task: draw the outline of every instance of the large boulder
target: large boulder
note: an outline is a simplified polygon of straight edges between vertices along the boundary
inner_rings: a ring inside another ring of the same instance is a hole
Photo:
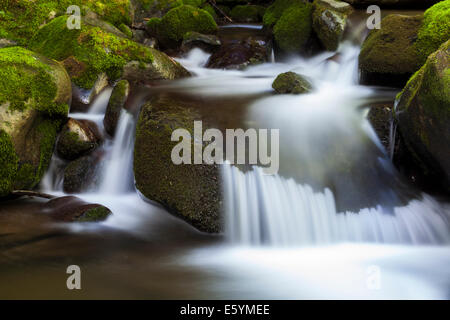
[[[263,22],[264,26],[269,27],[273,27],[285,12],[291,10],[291,7],[298,7],[304,5],[305,1],[301,0],[276,0],[272,5],[267,8],[263,17]]]
[[[70,118],[63,128],[58,140],[56,147],[58,154],[63,158],[67,160],[73,160],[89,153],[96,149],[101,142],[101,136],[95,123],[87,120],[77,120]]]
[[[293,94],[299,94],[311,92],[312,86],[309,81],[302,76],[296,73],[292,72],[287,72],[281,74],[277,76],[272,85],[272,87],[277,93],[282,94],[292,93]]]
[[[418,33],[418,37],[416,44],[421,63],[424,64],[428,56],[439,48],[441,44],[450,39],[450,0],[446,0],[440,2],[427,10],[424,15],[424,20]]]
[[[364,42],[359,57],[359,67],[361,71],[361,82],[365,84],[390,85],[401,87],[405,84],[407,80],[420,66],[420,59],[416,49],[415,43],[417,39],[417,34],[422,22],[423,17],[421,15],[415,16],[408,16],[393,14],[384,18],[381,23],[381,29],[376,29],[372,30]]]
[[[313,4],[314,7],[313,12],[313,28],[318,37],[325,48],[330,51],[335,51],[338,47],[341,40],[342,40],[346,25],[348,15],[352,13],[353,9],[350,5],[344,2],[333,0],[315,0]]]
[[[422,167],[425,173],[443,182],[447,191],[450,191],[450,128],[449,124],[450,118],[450,39],[437,51],[429,56],[425,64],[410,80],[402,92],[397,106],[396,115],[400,132],[408,148],[415,159]]]
[[[179,142],[171,142],[172,131],[179,128],[187,129],[192,134],[195,120],[202,119],[192,106],[163,96],[154,98],[142,107],[137,126],[134,156],[134,171],[137,189],[147,198],[160,203],[173,213],[177,215],[202,231],[211,232],[219,232],[221,228],[219,211],[221,204],[220,173],[217,165],[195,164],[184,164],[176,165],[172,162],[171,155],[172,149]]]
[[[170,11],[161,18],[154,17],[147,22],[147,29],[151,35],[156,37],[161,45],[165,48],[173,48],[178,47],[181,43],[185,34],[193,31],[205,34],[213,34],[217,32],[218,28],[214,18],[205,10],[188,5],[183,5],[170,10]]]
[[[63,119],[67,116],[71,99],[71,88],[70,79],[64,68],[58,63],[21,47],[10,47],[0,49],[0,136],[0,196],[8,195],[12,189],[31,189],[37,185],[48,167],[52,155],[56,137]]]
[[[100,79],[106,75],[108,79],[112,81],[124,77],[130,77],[130,80],[136,80],[135,74],[138,70],[140,75],[144,76],[144,80],[151,79],[174,79],[188,75],[187,71],[179,64],[164,54],[154,49],[141,45],[130,40],[105,31],[99,27],[95,27],[86,23],[82,23],[81,28],[69,30],[66,25],[68,16],[60,16],[41,28],[30,43],[30,47],[50,58],[60,61],[65,65],[74,84],[79,87],[86,90],[92,90]]]

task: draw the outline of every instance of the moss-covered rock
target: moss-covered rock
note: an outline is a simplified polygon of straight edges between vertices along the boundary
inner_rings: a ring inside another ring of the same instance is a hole
[[[104,126],[106,132],[112,136],[114,136],[118,121],[120,117],[121,112],[124,108],[126,102],[128,98],[130,90],[130,86],[128,80],[121,80],[115,86],[112,93],[108,104],[103,122]]]
[[[318,37],[325,48],[330,51],[334,51],[338,49],[339,44],[342,39],[347,22],[347,17],[353,10],[349,4],[340,1],[332,0],[315,0],[313,4],[314,7],[313,12],[313,28]]]
[[[262,6],[256,5],[237,5],[231,10],[230,15],[233,20],[237,22],[256,23],[262,21],[266,8]]]
[[[276,0],[272,5],[267,8],[263,17],[263,22],[265,26],[269,27],[273,27],[276,23],[286,11],[289,11],[291,7],[300,7],[304,5],[306,1],[300,0]]]
[[[67,30],[66,26],[67,16],[60,16],[41,28],[29,45],[36,51],[56,60],[63,61],[71,60],[68,70],[72,80],[77,86],[86,89],[92,89],[100,74],[106,74],[110,80],[115,80],[123,76],[125,67],[129,62],[134,62],[152,78],[163,79],[173,79],[187,74],[186,70],[177,63],[162,53],[129,40],[107,32],[98,27],[94,27],[83,23],[81,29]]]
[[[217,32],[218,28],[214,19],[207,11],[188,5],[183,5],[170,10],[161,20],[151,19],[149,22],[148,28],[152,34],[156,36],[159,42],[164,46],[168,48],[178,46],[187,32],[193,31],[205,34],[213,34]]]
[[[190,106],[167,97],[159,96],[143,106],[137,123],[134,157],[134,171],[137,189],[147,198],[162,204],[171,211],[201,230],[209,232],[218,232],[221,228],[219,211],[221,199],[219,180],[220,175],[217,165],[193,165],[185,164],[175,165],[171,159],[171,153],[173,148],[178,142],[171,141],[172,132],[178,128],[183,128],[193,133],[194,120],[201,120],[200,116]]]
[[[297,5],[290,6],[288,10],[285,10],[273,28],[275,43],[276,41],[277,46],[285,52],[298,52],[302,50],[309,39],[310,39],[312,30],[312,5],[309,3],[301,3]]]
[[[0,28],[4,29],[7,33],[21,44],[26,45],[28,42],[43,25],[49,22],[55,17],[66,13],[68,7],[72,5],[77,5],[81,10],[83,16],[89,9],[97,14],[104,20],[118,27],[122,24],[131,25],[133,17],[133,9],[132,11],[130,0],[116,0],[112,1],[108,0],[41,0],[37,1],[21,0],[15,0],[0,4],[0,9],[3,13],[0,19]]]
[[[425,12],[423,21],[418,33],[418,38],[416,42],[416,47],[419,53],[422,65],[425,62],[428,56],[439,48],[441,44],[450,39],[450,0],[446,0],[438,3],[430,8]]]
[[[100,181],[99,180],[98,170],[99,170],[100,155],[95,152],[89,155],[84,156],[73,161],[68,164],[64,171],[63,190],[67,193],[80,193],[89,191],[95,189],[98,185]]]
[[[63,128],[58,140],[56,147],[58,154],[63,158],[67,160],[73,160],[81,156],[88,154],[98,147],[101,141],[101,138],[96,124],[86,120],[77,120],[70,118]]]
[[[361,71],[361,81],[366,84],[403,86],[407,80],[420,66],[420,60],[416,50],[417,33],[422,22],[423,17],[421,15],[415,16],[408,16],[393,14],[384,18],[381,23],[381,29],[377,30],[372,30],[364,42],[359,57],[359,67]]]
[[[450,128],[448,124],[450,120],[450,39],[437,51],[429,56],[424,66],[411,78],[401,94],[396,111],[396,116],[401,134],[411,152],[427,174],[434,176],[438,180],[442,180],[448,191],[450,191]]]
[[[67,116],[71,97],[71,89],[70,80],[64,68],[56,62],[20,47],[9,47],[0,49],[0,88],[0,125],[2,156],[1,189],[0,195],[6,195],[13,189],[31,189],[37,185],[48,167],[53,151],[55,141],[62,119]],[[10,161],[9,166],[5,163]]]
[[[302,76],[296,73],[292,72],[287,72],[281,74],[277,76],[272,85],[272,87],[277,93],[282,94],[290,93],[297,94],[307,93],[311,91],[312,87],[309,81]]]

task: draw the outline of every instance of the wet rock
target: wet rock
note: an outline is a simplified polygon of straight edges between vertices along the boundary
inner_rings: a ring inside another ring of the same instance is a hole
[[[109,135],[114,136],[117,125],[121,112],[124,107],[129,95],[130,89],[129,82],[126,80],[121,80],[115,86],[112,93],[108,104],[103,122],[105,130]]]
[[[226,43],[210,57],[206,65],[207,68],[226,69],[243,69],[248,66],[263,63],[268,61],[270,49],[267,42],[252,39],[248,39],[243,41]]]
[[[70,79],[63,67],[57,62],[20,47],[9,47],[0,49],[0,190],[0,196],[8,195],[12,189],[31,189],[37,185],[48,167],[52,156],[57,134],[63,121],[67,116],[71,98],[71,90]]]
[[[182,52],[188,52],[194,48],[199,48],[207,52],[211,53],[217,51],[221,45],[221,41],[217,36],[213,35],[207,35],[196,32],[189,32],[184,35],[182,44],[181,49]]]
[[[219,212],[221,204],[220,173],[217,165],[190,165],[186,164],[176,165],[172,162],[171,155],[172,149],[179,142],[171,142],[171,136],[174,129],[181,128],[193,131],[194,120],[201,120],[200,116],[194,109],[180,101],[173,100],[168,97],[160,96],[153,99],[142,107],[137,126],[134,155],[134,172],[137,188],[146,198],[160,203],[173,213],[182,218],[200,230],[208,232],[217,232],[221,231],[221,225]]]
[[[61,222],[93,222],[104,221],[112,213],[109,209],[99,204],[94,204],[88,203],[74,196],[66,196],[49,200],[49,201],[42,205],[43,212],[48,214],[54,220]]]
[[[87,120],[77,120],[70,118],[63,128],[57,143],[56,148],[59,155],[64,159],[69,160],[73,160],[89,153],[96,149],[101,142],[101,137],[96,124]]]
[[[339,44],[342,39],[347,22],[347,17],[353,10],[349,4],[333,0],[315,0],[313,4],[314,5],[313,14],[313,28],[318,37],[325,48],[330,51],[334,51],[338,49]]]
[[[367,118],[377,135],[383,145],[387,151],[390,149],[390,144],[391,124],[393,120],[393,103],[381,103],[370,106],[370,109]]]
[[[272,87],[277,93],[284,94],[289,93],[298,94],[307,93],[311,91],[312,87],[308,80],[306,80],[303,76],[293,72],[287,72],[279,75],[277,77],[273,83]]]
[[[233,21],[237,22],[252,23],[256,23],[261,22],[265,12],[265,7],[257,5],[237,5],[231,10],[230,15],[233,20]]]
[[[147,46],[148,47],[156,49],[157,47],[157,40],[154,38],[145,38],[143,41],[143,45]]]
[[[450,128],[448,124],[450,120],[450,41],[447,41],[439,50],[429,56],[426,63],[408,82],[401,94],[396,111],[396,116],[401,134],[409,150],[414,156],[415,161],[420,165],[426,175],[434,177],[434,182],[441,182],[448,192],[450,189]]]
[[[366,84],[402,87],[410,76],[420,67],[420,60],[416,48],[415,43],[417,39],[417,34],[422,22],[423,16],[406,16],[393,14],[388,16],[381,21],[381,29],[377,30],[372,30],[364,42],[359,57],[359,67],[361,71],[361,83]]]
[[[64,175],[63,188],[66,193],[76,193],[85,192],[93,189],[94,186],[98,184],[98,174],[99,168],[98,164],[101,159],[101,155],[95,153],[89,154],[91,155],[84,156],[73,161],[68,164],[64,171]]]

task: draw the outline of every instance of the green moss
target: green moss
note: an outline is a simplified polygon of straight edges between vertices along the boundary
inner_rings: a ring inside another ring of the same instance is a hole
[[[89,209],[79,218],[75,221],[82,222],[93,222],[102,221],[106,219],[111,213],[111,211],[107,208],[103,206],[99,206]]]
[[[296,6],[294,7],[303,6],[305,2],[302,0],[276,0],[272,5],[268,7],[264,14],[263,21],[264,25],[270,27],[274,26],[275,24],[281,17],[286,10],[290,10],[291,7]]]
[[[123,32],[128,38],[132,38],[133,36],[133,34],[131,30],[126,24],[122,23],[123,24],[119,25],[119,30]]]
[[[13,144],[9,135],[4,131],[0,129],[0,196],[6,196],[12,191],[13,183],[15,179],[17,174],[18,164],[18,158],[15,152]]]
[[[0,86],[2,89],[0,92],[0,105],[9,101],[9,110],[23,110],[31,108],[48,113],[50,115],[66,115],[68,112],[68,104],[59,104],[54,102],[57,92],[56,80],[51,73],[51,67],[43,62],[32,52],[20,47],[9,47],[0,49]]]
[[[209,34],[217,32],[218,27],[212,16],[207,11],[187,5],[185,5],[172,9],[162,18],[161,23],[158,27],[158,34],[170,40],[177,42],[181,40],[186,32],[195,31],[200,33]]]
[[[183,0],[183,3],[186,5],[190,5],[195,7],[199,7],[205,3],[207,1],[205,0]]]
[[[277,44],[284,52],[297,52],[301,50],[310,37],[312,29],[312,5],[308,3],[303,3],[300,5],[291,7],[285,11],[274,27],[274,37]]]
[[[47,169],[50,163],[53,153],[55,143],[56,139],[61,123],[59,120],[42,119],[37,126],[37,132],[39,136],[40,146],[40,154],[39,163],[37,167],[36,174],[35,182],[36,184],[40,181]]]
[[[149,20],[147,23],[147,31],[148,31],[150,35],[155,36],[159,35],[158,34],[159,25],[161,24],[161,18],[154,17],[150,19]]]
[[[69,72],[74,83],[83,88],[89,89],[92,88],[99,74],[106,73],[111,81],[121,77],[124,65],[128,62],[133,60],[151,63],[153,60],[153,53],[152,49],[143,46],[130,40],[118,37],[99,28],[90,26],[83,24],[81,30],[67,30],[66,26],[67,16],[62,16],[57,18],[42,28],[31,41],[30,46],[32,49],[43,54],[48,57],[61,61],[71,57],[75,58],[81,67],[82,66],[81,70]]]
[[[436,4],[427,10],[424,15],[424,19],[421,27],[418,33],[418,39],[416,43],[416,47],[420,56],[421,62],[424,63],[430,54],[438,49],[441,44],[450,38],[450,0],[445,0]]]
[[[255,5],[237,5],[232,9],[231,14],[231,18],[236,21],[243,22],[257,22],[261,21],[262,17],[264,16],[265,8],[261,6]]]
[[[157,11],[167,11],[178,6],[183,5],[183,0],[138,0],[144,9],[147,10],[153,9]]]
[[[201,8],[206,11],[216,20],[218,19],[218,16],[213,6],[208,3],[207,3],[205,4],[201,7]]]

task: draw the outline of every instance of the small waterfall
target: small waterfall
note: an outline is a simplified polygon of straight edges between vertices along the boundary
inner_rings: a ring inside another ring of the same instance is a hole
[[[109,147],[111,149],[106,164],[104,165],[102,182],[99,191],[100,193],[115,194],[120,194],[125,193],[133,189],[132,163],[134,143],[134,129],[135,125],[133,115],[124,110],[122,110],[118,123],[114,141],[112,143]]]
[[[232,242],[251,245],[262,245],[285,246],[329,244],[340,242],[368,242],[402,244],[435,244],[450,243],[449,229],[450,225],[449,208],[443,207],[429,196],[424,195],[422,200],[412,200],[408,205],[395,208],[393,214],[384,211],[382,207],[367,208],[357,212],[337,212],[333,194],[328,188],[321,192],[314,192],[310,186],[298,184],[292,179],[286,179],[277,175],[272,176],[264,174],[262,168],[254,167],[252,171],[244,173],[229,164],[223,164],[226,222],[226,233]]]

